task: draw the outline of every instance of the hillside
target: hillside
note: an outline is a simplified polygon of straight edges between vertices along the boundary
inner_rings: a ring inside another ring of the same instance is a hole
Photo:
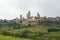
[[[0,35],[0,40],[29,40],[31,39],[19,38],[15,37],[7,36]]]

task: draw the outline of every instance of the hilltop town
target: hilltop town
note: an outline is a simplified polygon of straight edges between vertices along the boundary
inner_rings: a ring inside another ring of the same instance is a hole
[[[15,40],[15,37],[17,37],[17,38],[25,38],[21,40],[24,40],[26,38],[26,40],[40,40],[41,39],[41,40],[58,40],[59,39],[60,40],[60,17],[55,17],[54,19],[53,17],[46,17],[46,16],[43,17],[40,16],[39,12],[37,14],[35,18],[34,16],[31,16],[31,12],[29,10],[26,16],[27,18],[24,18],[23,15],[20,15],[20,18],[16,18],[11,20],[7,20],[5,19],[5,20],[0,19],[0,38],[2,36],[2,39],[4,39],[6,37],[6,38],[10,38],[9,40],[12,39],[13,40],[14,39]],[[8,37],[5,36],[8,36]],[[11,38],[10,37],[11,36]],[[14,38],[12,39],[12,38]],[[3,36],[2,35],[3,35]],[[19,40],[20,40],[20,39]]]
[[[0,40],[60,40],[60,0],[0,0]]]
[[[39,11],[36,16],[37,17],[31,16],[31,12],[29,10],[26,17],[28,18],[21,17],[23,16],[21,15],[20,14],[20,18],[21,19],[17,18],[10,20],[5,20],[7,19],[4,20],[0,19],[0,25],[4,25],[10,23],[14,23],[27,25],[30,24],[31,25],[35,25],[40,24],[38,25],[43,24],[45,24],[43,23],[48,24],[60,24],[60,17],[59,16],[54,18],[53,17],[49,17],[43,16],[45,17],[40,17]]]

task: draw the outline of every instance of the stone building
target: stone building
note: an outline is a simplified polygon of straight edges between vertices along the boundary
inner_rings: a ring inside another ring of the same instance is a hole
[[[29,10],[27,14],[27,19],[28,19],[32,16],[30,15],[31,13]]]

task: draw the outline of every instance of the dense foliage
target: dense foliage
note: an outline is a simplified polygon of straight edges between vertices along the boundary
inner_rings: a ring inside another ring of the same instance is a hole
[[[10,23],[8,25],[6,24],[5,25],[2,25],[0,26],[0,35],[4,35],[4,36],[12,36],[12,37],[18,37],[18,38],[26,38],[26,39],[31,39],[31,40],[60,40],[59,38],[60,38],[60,25],[59,24],[54,24],[53,26],[52,24],[49,23],[47,23],[47,21],[44,21],[44,22],[43,21],[40,22],[39,20],[39,22],[38,25],[31,25],[31,24],[28,24],[28,25],[23,25],[23,24]],[[56,34],[59,34],[59,35],[56,35]],[[51,32],[53,32],[52,34]],[[41,23],[43,23],[41,24]],[[57,32],[59,32],[57,33]],[[49,22],[50,22],[50,21]],[[55,34],[55,35],[54,35]],[[55,38],[55,39],[54,39]]]

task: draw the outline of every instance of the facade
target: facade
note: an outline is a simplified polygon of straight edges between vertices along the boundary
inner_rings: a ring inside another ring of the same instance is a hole
[[[60,21],[60,17],[56,17],[56,21]]]

